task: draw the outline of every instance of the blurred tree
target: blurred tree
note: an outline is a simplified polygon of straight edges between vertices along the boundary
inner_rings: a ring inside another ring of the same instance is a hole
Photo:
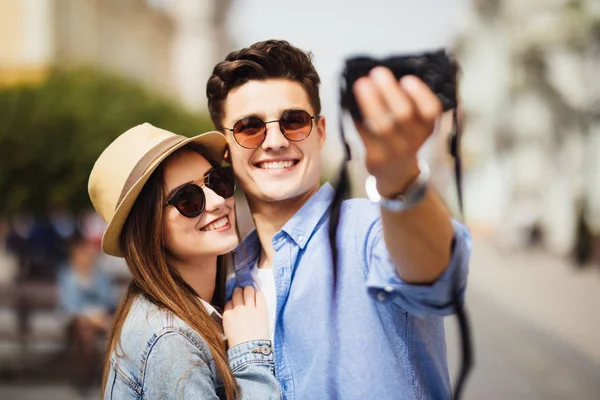
[[[120,78],[88,69],[78,69],[66,71],[53,71],[45,82],[37,86],[17,86],[0,88],[0,216],[8,216],[27,211],[41,216],[54,209],[66,209],[76,212],[91,206],[87,192],[87,180],[94,162],[106,146],[121,133],[138,124],[148,122],[165,129],[188,136],[213,129],[209,117],[193,115],[171,101],[156,96],[142,88]]]

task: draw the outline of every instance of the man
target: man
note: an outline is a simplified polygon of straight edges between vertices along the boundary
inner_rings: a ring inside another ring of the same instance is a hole
[[[216,127],[227,135],[230,159],[250,207],[256,229],[246,237],[235,259],[236,287],[252,285],[262,290],[268,302],[274,340],[276,375],[287,399],[446,399],[451,397],[442,316],[452,313],[451,286],[457,268],[464,289],[471,243],[466,227],[454,222],[439,196],[428,185],[417,161],[417,152],[431,133],[442,110],[439,100],[417,77],[405,77],[398,83],[389,69],[377,68],[354,84],[354,92],[368,127],[356,124],[366,148],[366,168],[377,180],[377,190],[387,201],[384,206],[361,198],[344,201],[338,233],[339,265],[336,309],[332,310],[332,263],[327,232],[329,207],[334,191],[329,184],[320,185],[320,151],[326,139],[326,118],[320,115],[319,78],[308,54],[284,41],[265,41],[230,54],[214,70],[207,86],[210,115]],[[397,197],[411,192],[404,202]]]

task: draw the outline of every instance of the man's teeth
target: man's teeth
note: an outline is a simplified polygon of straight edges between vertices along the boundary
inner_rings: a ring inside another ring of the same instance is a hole
[[[288,160],[286,161],[282,161],[264,162],[259,164],[259,167],[263,169],[281,169],[288,168],[293,166],[295,162],[292,160]]]
[[[228,217],[223,217],[207,226],[203,228],[202,227],[202,231],[210,231],[218,229],[228,224],[229,222]]]

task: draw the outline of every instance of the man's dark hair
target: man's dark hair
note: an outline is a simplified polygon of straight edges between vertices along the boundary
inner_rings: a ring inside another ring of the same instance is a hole
[[[224,102],[231,90],[244,84],[251,80],[280,79],[288,79],[300,83],[306,91],[315,115],[319,115],[321,111],[321,105],[319,95],[319,89],[320,79],[312,62],[312,54],[293,46],[286,41],[276,40],[269,40],[256,43],[246,48],[232,52],[221,62],[216,65],[211,76],[208,81],[207,86],[208,107],[211,119],[217,130],[223,131],[222,121],[224,116]]]

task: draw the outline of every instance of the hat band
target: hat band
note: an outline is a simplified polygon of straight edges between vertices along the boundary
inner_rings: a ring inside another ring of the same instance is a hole
[[[125,196],[130,190],[142,177],[150,165],[159,157],[171,148],[185,140],[186,138],[179,135],[175,135],[167,138],[160,142],[152,148],[139,160],[131,171],[124,185],[116,205],[115,210],[119,207]]]

